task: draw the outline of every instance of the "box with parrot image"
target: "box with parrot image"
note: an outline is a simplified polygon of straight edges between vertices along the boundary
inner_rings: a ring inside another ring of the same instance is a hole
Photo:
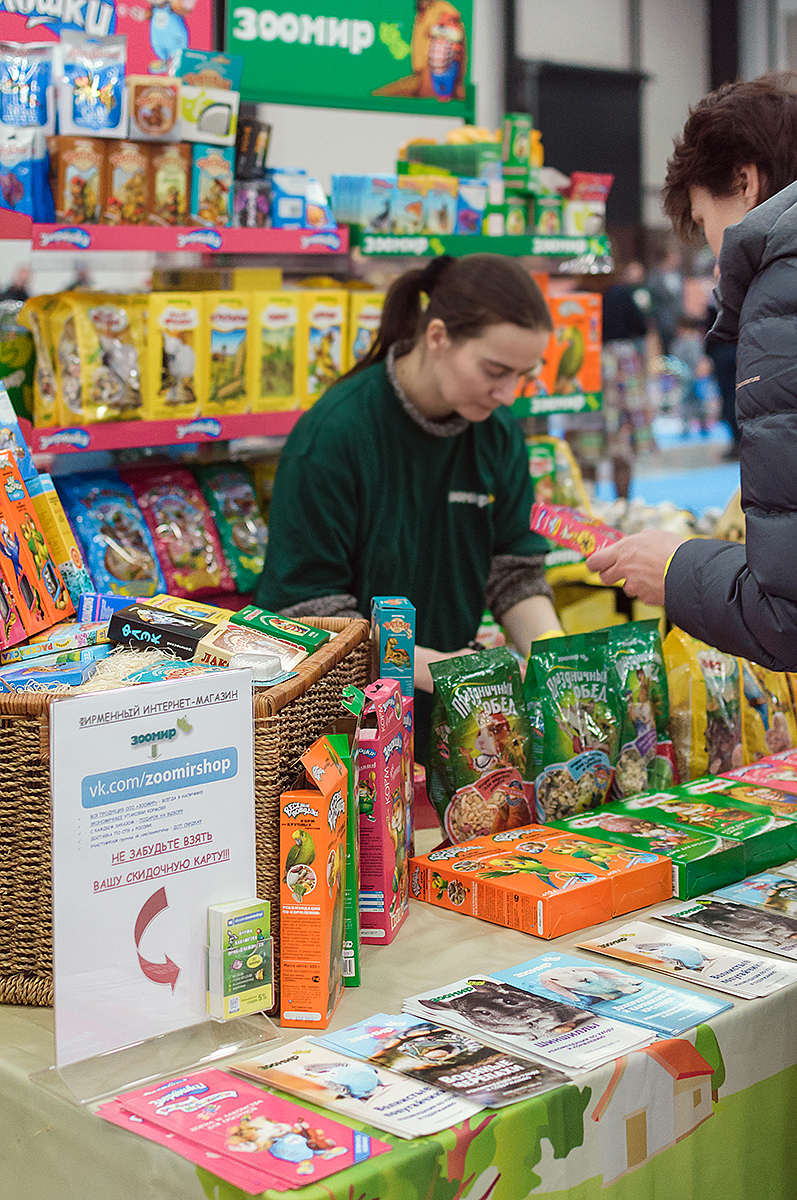
[[[538,398],[588,396],[594,398],[593,407],[599,408],[602,385],[601,360],[602,326],[602,298],[598,293],[573,292],[560,296],[545,295],[553,322],[553,330],[544,353],[540,371],[520,383],[517,397]]]
[[[662,855],[540,825],[533,825],[473,839],[450,847],[443,846],[410,861],[412,897],[543,938],[558,937],[668,898],[672,895],[671,862]]]
[[[326,737],[322,736],[300,757],[304,771],[292,788],[280,795],[280,1022],[289,1027],[326,1028],[343,992],[344,908],[345,903],[347,771],[340,757]]]
[[[404,725],[404,704],[398,680],[380,678],[366,688],[356,752],[360,845],[360,919],[363,940],[390,944],[409,913],[409,851],[412,833],[411,800],[403,771],[411,770],[411,761],[403,752],[406,737],[410,736]]]

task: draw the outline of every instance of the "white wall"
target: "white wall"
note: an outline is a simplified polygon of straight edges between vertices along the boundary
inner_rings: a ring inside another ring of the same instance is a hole
[[[626,0],[517,0],[517,48],[519,57],[590,66],[615,67],[628,65],[629,41],[628,6]]]

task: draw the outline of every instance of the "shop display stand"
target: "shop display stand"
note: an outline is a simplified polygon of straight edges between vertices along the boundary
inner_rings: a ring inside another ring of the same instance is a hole
[[[252,1051],[284,1036],[263,1013],[226,1021],[210,1019],[60,1067],[55,1066],[30,1074],[30,1081],[62,1099],[82,1106],[157,1080],[209,1065],[240,1051]]]

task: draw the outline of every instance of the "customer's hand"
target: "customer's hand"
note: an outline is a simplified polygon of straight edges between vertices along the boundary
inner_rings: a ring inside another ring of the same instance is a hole
[[[613,545],[596,552],[587,559],[587,568],[600,574],[601,582],[607,585],[622,583],[623,589],[628,595],[639,598],[643,603],[653,606],[664,606],[664,576],[669,559],[684,540],[672,533],[649,529],[624,538]]]

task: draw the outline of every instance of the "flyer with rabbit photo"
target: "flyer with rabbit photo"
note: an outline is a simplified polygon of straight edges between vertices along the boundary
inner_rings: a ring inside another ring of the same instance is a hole
[[[763,908],[759,908],[714,896],[705,896],[684,905],[678,905],[656,914],[656,919],[702,932],[715,937],[790,958],[797,958],[797,919]]]
[[[632,922],[602,937],[578,943],[578,947],[692,982],[714,990],[745,998],[764,996],[797,982],[797,965],[764,958],[757,955],[743,955],[702,939],[693,938],[648,922]]]
[[[567,1076],[543,1064],[531,1062],[485,1045],[483,1041],[405,1012],[400,1014],[377,1014],[345,1029],[312,1037],[314,1042],[332,1051],[365,1060],[373,1065],[449,1090],[482,1106],[498,1108],[535,1096],[570,1082]]]
[[[584,958],[551,952],[514,967],[492,973],[494,978],[514,985],[533,994],[644,1028],[667,1037],[677,1036],[733,1006],[729,1003],[687,989],[654,982],[641,976],[603,966]]]
[[[438,1020],[455,1029],[477,1036],[489,1044],[519,1055],[547,1062],[566,1071],[588,1070],[650,1043],[655,1035],[636,1027],[594,1014],[560,1000],[552,1000],[536,995],[493,977],[477,976],[409,998],[404,1004],[405,1010],[416,1015]]]
[[[337,1111],[402,1138],[413,1138],[433,1134],[474,1116],[483,1106],[418,1080],[412,1080],[373,1064],[345,1056],[302,1038],[296,1041],[248,1060],[230,1063],[230,1070],[272,1088],[276,1088],[318,1105]]]

